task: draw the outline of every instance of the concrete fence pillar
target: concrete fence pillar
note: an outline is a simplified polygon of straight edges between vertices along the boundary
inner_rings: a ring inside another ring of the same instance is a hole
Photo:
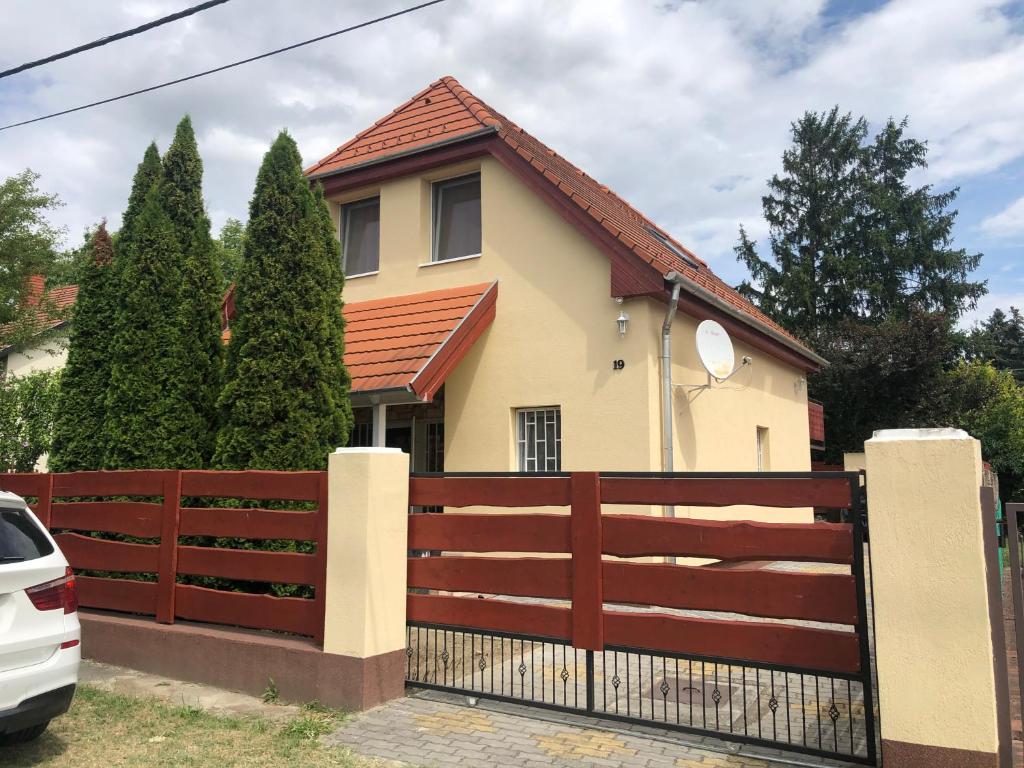
[[[403,695],[406,660],[405,608],[406,596],[409,456],[395,448],[340,448],[328,458],[328,515],[324,653],[337,656],[336,663],[324,665],[333,680],[321,682],[321,686],[344,690],[345,707],[361,710]]]
[[[866,443],[868,503],[882,753],[885,768],[1011,768],[1009,711],[1000,595],[990,576],[995,551],[994,521],[984,518],[980,498],[982,475],[980,444],[960,429],[882,430]]]

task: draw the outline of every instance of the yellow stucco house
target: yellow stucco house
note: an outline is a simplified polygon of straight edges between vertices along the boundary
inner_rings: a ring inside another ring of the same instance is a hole
[[[310,180],[322,184],[341,240],[346,276],[346,361],[353,378],[352,400],[358,417],[352,444],[398,446],[410,451],[414,469],[421,471],[546,471],[586,469],[633,471],[698,471],[810,470],[809,429],[805,376],[825,362],[724,284],[700,259],[622,199],[471,94],[452,78],[445,76],[305,171]],[[738,360],[750,358],[727,382],[711,384],[697,356],[694,331],[704,319],[714,319],[729,331]],[[671,381],[662,376],[664,353],[670,361]]]

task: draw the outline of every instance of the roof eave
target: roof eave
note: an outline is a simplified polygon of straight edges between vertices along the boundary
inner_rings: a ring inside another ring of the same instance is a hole
[[[393,153],[367,161],[350,165],[337,169],[320,173],[308,173],[307,178],[312,181],[336,176],[379,165],[411,156],[435,150],[442,147],[475,139],[498,132],[498,126],[487,126],[478,130],[415,147],[407,150]]]
[[[711,304],[721,311],[788,348],[793,352],[821,367],[828,365],[828,361],[807,347],[783,334],[742,310],[723,300],[712,292],[708,291],[691,280],[682,280],[681,285],[683,290],[701,300]]]

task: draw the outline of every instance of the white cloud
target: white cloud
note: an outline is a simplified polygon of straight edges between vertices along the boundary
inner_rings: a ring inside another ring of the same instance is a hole
[[[1024,195],[1013,202],[1001,211],[982,220],[979,226],[984,233],[992,237],[1003,238],[1024,235]]]
[[[443,74],[449,74],[678,235],[727,276],[740,274],[731,251],[740,222],[753,234],[765,231],[759,205],[765,180],[778,170],[790,123],[808,109],[824,110],[836,103],[878,125],[889,116],[911,115],[911,134],[930,140],[930,168],[922,178],[943,188],[1000,168],[1024,155],[1024,32],[998,0],[896,0],[846,21],[825,18],[825,0],[770,4],[725,0],[702,2],[651,0],[507,0],[497,3],[452,0],[439,6],[224,73],[65,117],[0,133],[0,176],[30,166],[43,174],[42,185],[67,200],[59,218],[74,232],[105,215],[116,227],[137,161],[152,138],[165,150],[179,116],[191,112],[206,166],[204,197],[219,221],[228,215],[244,218],[260,158],[280,127],[288,127],[308,162],[319,158]],[[0,82],[0,118],[6,123],[130,90],[265,51],[406,6],[401,0],[306,0],[300,8],[287,0],[227,3],[181,22]],[[170,12],[174,3],[140,0],[87,4],[77,0],[25,1],[6,4],[0,23],[0,64],[16,64],[138,23],[139,18]]]
[[[959,325],[963,328],[970,328],[989,318],[994,310],[998,308],[1007,313],[1012,306],[1024,310],[1024,290],[1004,290],[1010,286],[989,285],[992,292],[982,297],[979,301],[977,307],[973,310],[964,314],[960,319]]]

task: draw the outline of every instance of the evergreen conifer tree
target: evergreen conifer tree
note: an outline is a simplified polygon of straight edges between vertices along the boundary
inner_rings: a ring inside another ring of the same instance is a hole
[[[127,207],[122,217],[122,225],[116,236],[116,247],[123,247],[129,241],[135,220],[145,203],[147,195],[160,178],[161,172],[161,163],[158,149],[154,141],[145,150],[144,156],[135,173]]]
[[[107,444],[106,467],[111,468],[184,468],[201,466],[202,459],[189,417],[191,409],[186,386],[188,379],[182,365],[183,357],[180,314],[183,259],[172,222],[161,204],[158,186],[153,186],[131,224],[130,237],[118,254],[117,280],[120,293],[118,320],[110,350],[111,372],[106,401],[108,410],[105,426]]]
[[[102,469],[105,455],[104,426],[106,410],[106,396],[110,375],[109,349],[111,340],[111,331],[118,308],[118,298],[113,280],[113,244],[103,222],[92,236],[90,257],[81,276],[70,334],[67,364],[62,374],[59,392],[59,405],[56,412],[53,442],[49,464],[52,471],[63,472]]]
[[[181,328],[183,386],[189,394],[190,408],[182,415],[191,425],[203,461],[197,468],[207,464],[213,452],[217,419],[216,404],[222,382],[223,344],[221,340],[220,310],[222,281],[216,259],[215,244],[210,233],[210,223],[204,209],[202,194],[202,164],[190,118],[186,115],[178,124],[174,140],[165,155],[159,185],[161,203],[173,226],[182,254],[180,322]]]
[[[330,450],[346,443],[353,419],[348,394],[350,379],[343,363],[342,275],[338,242],[321,192],[311,189],[303,175],[297,144],[283,131],[265,156],[256,181],[237,286],[238,319],[233,323],[225,386],[220,398],[223,423],[218,436],[214,465],[227,469],[323,469]]]

